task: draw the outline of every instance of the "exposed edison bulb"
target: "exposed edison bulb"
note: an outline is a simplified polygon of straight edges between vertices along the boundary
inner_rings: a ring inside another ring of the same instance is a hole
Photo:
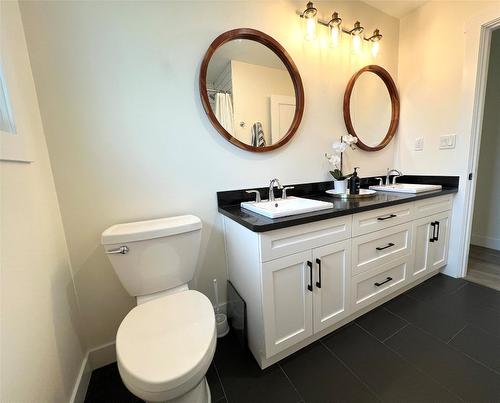
[[[341,30],[340,26],[331,26],[330,29],[330,46],[336,48],[339,46],[341,38]]]
[[[371,47],[371,53],[373,58],[376,58],[379,52],[380,48],[380,42],[378,41],[373,41]]]
[[[316,39],[316,34],[317,20],[315,16],[313,17],[309,17],[305,18],[306,28],[305,40],[312,41]]]
[[[360,34],[352,34],[352,47],[353,53],[358,54],[360,54],[362,49],[362,38]]]
[[[312,2],[308,2],[306,8],[302,14],[305,22],[305,40],[312,41],[316,39],[317,15],[317,10],[314,6]]]

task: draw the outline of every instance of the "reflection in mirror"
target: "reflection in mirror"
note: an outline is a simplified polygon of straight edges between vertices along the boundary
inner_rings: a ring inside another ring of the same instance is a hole
[[[370,147],[375,147],[381,143],[385,137],[391,124],[391,119],[392,111],[390,94],[385,84],[379,76],[372,72],[366,71],[359,76],[355,82],[351,96],[350,103],[351,120],[355,131],[358,137],[362,139],[363,143]]]
[[[296,108],[295,90],[292,79],[284,63],[273,51],[266,46],[256,41],[245,39],[235,39],[227,42],[216,49],[208,64],[206,76],[206,88],[210,107],[221,126],[232,136],[244,144],[255,147],[266,147],[278,143],[288,132],[294,119]]]
[[[343,111],[346,128],[348,133],[358,138],[357,147],[366,151],[377,151],[387,146],[395,135],[399,123],[400,105],[398,90],[390,74],[383,67],[376,65],[367,65],[354,74],[348,82],[344,96]]]

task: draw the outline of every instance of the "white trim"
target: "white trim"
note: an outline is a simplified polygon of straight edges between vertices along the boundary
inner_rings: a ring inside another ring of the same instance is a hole
[[[115,341],[108,343],[95,348],[88,351],[88,355],[92,370],[94,370],[109,364],[116,362],[116,350]]]
[[[70,400],[70,403],[83,403],[85,399],[86,395],[92,372],[92,368],[88,359],[88,352],[84,358],[78,375],[75,384]]]
[[[469,181],[466,176],[465,192],[463,204],[463,214],[458,224],[460,229],[459,244],[459,277],[465,277],[467,270],[468,257],[471,238],[472,222],[474,207],[474,199],[476,187],[476,178],[479,156],[484,105],[491,36],[491,32],[496,28],[500,27],[500,5],[495,5],[473,18],[467,23],[465,31],[465,50],[463,72],[463,104],[461,110],[462,119],[460,125],[464,134],[470,133],[468,163],[468,172],[473,172],[473,180]]]
[[[476,234],[472,234],[470,244],[479,246],[496,250],[500,250],[500,239],[496,238],[489,237]]]

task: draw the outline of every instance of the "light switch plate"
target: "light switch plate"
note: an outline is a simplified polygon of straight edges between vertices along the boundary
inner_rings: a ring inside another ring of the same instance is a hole
[[[422,151],[424,147],[424,138],[422,137],[420,137],[415,139],[415,148],[414,146],[415,151]]]
[[[444,135],[440,136],[440,140],[439,147],[441,149],[451,149],[455,148],[456,140],[456,136],[455,134],[451,134],[449,135]]]

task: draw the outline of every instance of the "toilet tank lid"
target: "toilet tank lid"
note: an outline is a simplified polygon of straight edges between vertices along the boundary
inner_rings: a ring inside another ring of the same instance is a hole
[[[137,241],[169,236],[201,229],[202,225],[200,218],[193,215],[178,216],[128,223],[114,225],[105,230],[102,234],[101,241],[103,245],[113,244]]]

